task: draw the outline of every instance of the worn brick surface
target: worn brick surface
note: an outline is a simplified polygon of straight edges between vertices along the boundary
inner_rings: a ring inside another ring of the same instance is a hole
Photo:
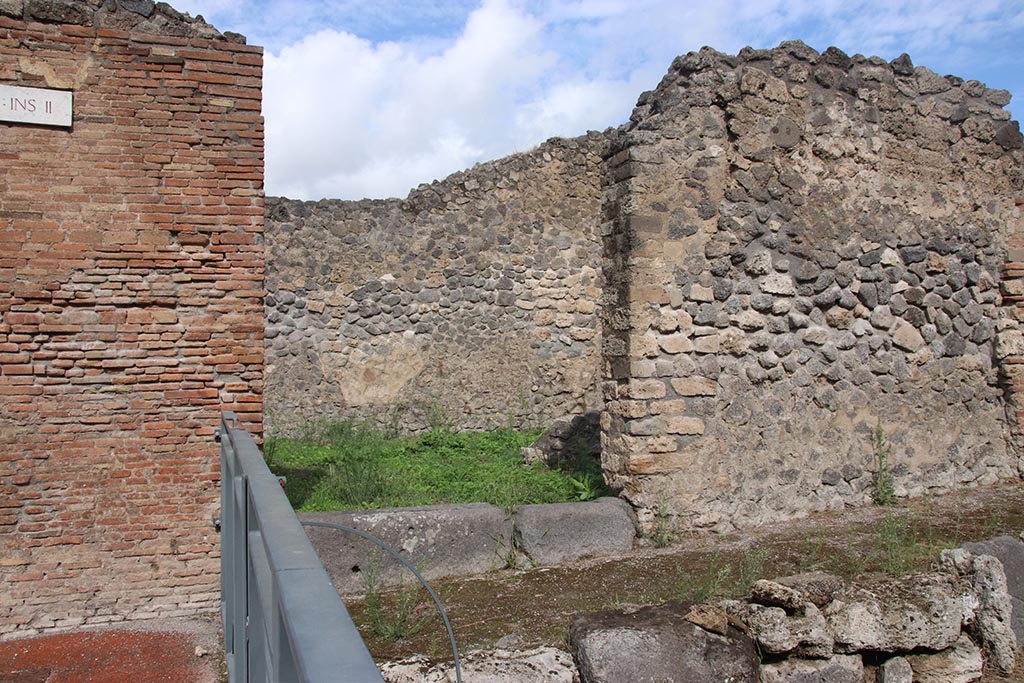
[[[78,15],[30,22],[0,15],[0,78],[4,84],[72,90],[75,96],[72,129],[0,123],[0,580],[0,636],[142,617],[181,615],[214,608],[217,603],[218,539],[209,520],[218,506],[218,458],[213,436],[221,408],[235,410],[253,431],[260,428],[262,383],[263,173],[263,122],[260,114],[262,49],[224,40],[209,26],[172,36],[139,30],[167,25],[169,8],[150,18],[117,17],[89,3],[67,3]],[[84,25],[41,22],[83,19]]]

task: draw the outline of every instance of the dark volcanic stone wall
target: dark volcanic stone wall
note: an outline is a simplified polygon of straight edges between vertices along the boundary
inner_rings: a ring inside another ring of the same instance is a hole
[[[269,429],[290,431],[315,418],[368,418],[405,432],[443,421],[465,428],[544,423],[558,416],[599,410],[600,347],[597,303],[602,287],[599,226],[606,136],[596,133],[572,140],[553,140],[532,151],[483,165],[417,189],[405,200],[303,202],[268,198],[267,245],[267,424]]]
[[[1005,108],[1009,93],[914,66],[906,55],[892,62],[793,43],[729,56],[707,49],[678,58],[657,90],[642,95],[629,124],[616,131],[545,145],[417,189],[405,201],[268,201],[267,420],[272,429],[291,430],[312,417],[368,417],[403,431],[445,420],[463,428],[532,423],[601,410],[605,476],[638,509],[642,522],[725,529],[868,502],[878,466],[874,441],[880,428],[899,497],[1016,477],[1024,470],[1018,440],[1019,396],[1024,389],[1024,342],[1019,323],[1024,292],[1022,138]]]
[[[1020,342],[1015,310],[1004,305],[999,285],[1011,236],[1020,230],[1021,136],[1005,109],[1010,94],[915,67],[905,56],[892,63],[789,43],[770,51],[744,50],[737,58],[706,49],[678,59],[656,91],[643,95],[609,165],[613,184],[608,257],[620,263],[613,281],[619,306],[605,314],[606,398],[604,453],[606,472],[651,524],[658,513],[690,526],[728,528],[869,501],[876,464],[871,440],[880,425],[900,496],[1013,477],[1019,467],[1005,379],[998,364]]]

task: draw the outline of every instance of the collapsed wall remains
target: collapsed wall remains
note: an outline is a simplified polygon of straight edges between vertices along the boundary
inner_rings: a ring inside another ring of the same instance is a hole
[[[459,428],[476,428],[603,411],[603,459],[606,476],[652,525],[661,517],[689,526],[725,529],[869,501],[880,452],[885,452],[898,496],[1017,477],[1021,471],[1017,406],[1023,345],[1018,325],[1023,273],[1021,135],[1005,108],[1010,94],[913,65],[906,55],[892,62],[792,43],[730,57],[707,49],[678,58],[657,90],[642,95],[629,124],[615,131],[545,145],[417,189],[405,200],[306,203],[272,199],[268,222],[268,424],[287,431],[310,418],[370,417],[401,430],[425,427],[432,409]]]

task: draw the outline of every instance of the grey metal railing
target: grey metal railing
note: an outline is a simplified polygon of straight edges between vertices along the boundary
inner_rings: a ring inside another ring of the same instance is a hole
[[[271,474],[253,438],[238,425],[235,414],[224,411],[219,435],[221,446],[221,587],[225,653],[230,683],[383,683],[383,679],[276,478]]]

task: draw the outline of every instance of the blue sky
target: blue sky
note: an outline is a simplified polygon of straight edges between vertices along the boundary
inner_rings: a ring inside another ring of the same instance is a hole
[[[675,56],[707,45],[732,54],[745,46],[772,47],[784,40],[800,39],[821,52],[832,44],[846,51],[892,59],[907,51],[915,64],[1008,90],[1016,96],[1009,108],[1018,121],[1024,109],[1024,2],[1017,0],[544,0],[171,0],[176,9],[203,16],[221,31],[237,31],[265,49],[264,109],[267,125],[266,153],[267,193],[305,199],[404,196],[414,187],[481,162],[528,149],[552,136],[572,136],[624,123],[641,91],[654,88]]]

